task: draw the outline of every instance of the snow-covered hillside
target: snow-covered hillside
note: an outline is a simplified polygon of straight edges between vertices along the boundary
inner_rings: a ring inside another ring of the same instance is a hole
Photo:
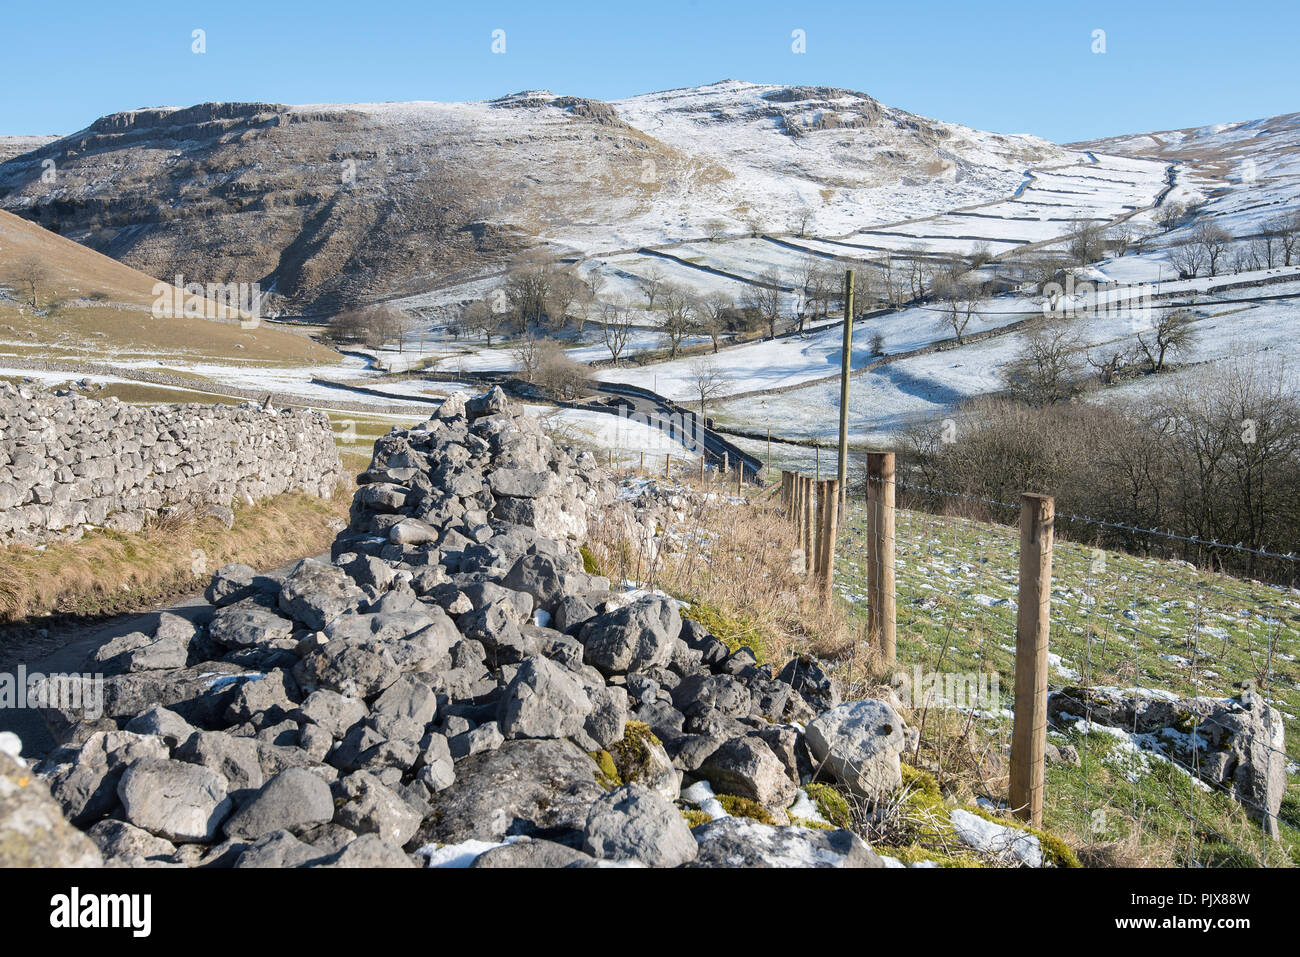
[[[817,87],[787,87],[728,81],[610,103],[534,90],[482,102],[282,105],[225,103],[137,110],[106,116],[80,131],[0,164],[0,205],[153,274],[203,273],[203,279],[257,281],[298,308],[412,295],[474,279],[534,244],[590,255],[724,234],[801,231],[825,236],[1005,198],[1016,190],[1030,167],[1083,162],[1085,156],[1034,137],[985,133],[888,108],[862,93]],[[59,175],[53,185],[40,178],[46,160],[54,160]]]

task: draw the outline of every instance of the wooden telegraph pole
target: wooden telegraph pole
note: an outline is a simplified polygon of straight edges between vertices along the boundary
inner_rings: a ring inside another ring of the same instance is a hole
[[[1053,541],[1054,499],[1048,495],[1023,494],[1020,521],[1019,595],[1015,662],[1014,707],[1010,769],[1009,805],[1014,814],[1034,827],[1040,827],[1042,820],[1046,726],[1051,571]]]
[[[848,484],[847,479],[847,442],[849,391],[853,329],[853,315],[855,270],[847,269],[845,275],[844,302],[844,319],[841,366],[839,433],[837,483],[838,495],[837,504],[842,505],[846,497]]]

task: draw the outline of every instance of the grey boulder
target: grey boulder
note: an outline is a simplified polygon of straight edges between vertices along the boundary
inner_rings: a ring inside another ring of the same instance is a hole
[[[220,774],[201,766],[163,758],[144,758],[132,764],[122,776],[117,789],[128,822],[155,835],[176,843],[204,843],[213,841],[217,836],[221,825],[231,810],[231,802],[227,795],[227,782]]]
[[[902,786],[900,755],[905,745],[906,732],[902,719],[888,703],[873,698],[840,704],[823,713],[806,727],[805,738],[814,759],[837,780],[872,803],[877,803]]]
[[[317,774],[304,768],[289,768],[272,777],[226,822],[225,833],[232,838],[254,840],[276,830],[299,832],[316,825],[329,822],[334,817],[334,804],[329,785]]]
[[[523,663],[506,689],[501,700],[499,723],[502,734],[507,738],[565,738],[582,731],[593,706],[581,683],[572,673],[543,657],[532,657]]]
[[[653,867],[675,867],[693,860],[699,849],[685,820],[675,806],[658,793],[640,784],[634,783],[617,788],[598,798],[589,811],[584,829],[583,850],[595,858],[623,862],[634,862]]]

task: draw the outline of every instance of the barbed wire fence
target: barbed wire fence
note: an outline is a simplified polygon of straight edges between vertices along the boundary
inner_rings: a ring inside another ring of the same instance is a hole
[[[847,483],[835,560],[826,570],[810,562],[809,573],[835,577],[834,591],[868,619],[864,633],[879,657],[910,679],[908,703],[924,737],[929,723],[940,737],[929,745],[940,765],[963,747],[987,802],[1064,832],[1092,859],[1199,866],[1294,864],[1300,699],[1300,589],[1300,558],[1064,512],[1052,516],[1047,537],[1049,602],[1040,660],[1024,654],[1026,574],[1022,559],[1025,505],[926,485],[893,473],[892,454],[884,476],[872,465]],[[1214,571],[1214,557],[1229,551],[1255,561],[1272,572],[1273,584]],[[808,522],[807,497],[823,490],[799,491],[799,474],[782,475],[782,501],[795,524]],[[1028,760],[1039,765],[1022,782],[1046,808],[1046,814],[1013,803],[1011,781]],[[953,699],[952,688],[987,688],[996,678],[1001,701]],[[948,741],[938,711],[960,714],[965,741]],[[1017,673],[1027,658],[1040,673],[1041,691]],[[938,684],[917,697],[917,681],[932,676]],[[1018,753],[1016,739],[1043,742]],[[1030,731],[1016,735],[1016,720],[1030,723]]]

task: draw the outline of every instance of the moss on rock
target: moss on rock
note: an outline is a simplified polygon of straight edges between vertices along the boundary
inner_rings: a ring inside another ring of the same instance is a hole
[[[680,811],[681,815],[686,819],[689,827],[693,829],[707,823],[712,819],[707,812],[694,808],[687,808]]]
[[[819,821],[809,819],[791,816],[790,820],[792,825],[810,829],[832,831],[838,829],[833,825]]]
[[[733,816],[749,818],[767,825],[776,825],[777,821],[768,809],[754,801],[743,797],[723,794],[716,797],[725,811]]]
[[[620,786],[624,783],[619,773],[611,754],[607,750],[589,751],[589,755],[597,765],[595,775],[597,782],[607,791]]]
[[[845,796],[828,784],[814,782],[805,786],[805,791],[816,806],[820,814],[835,827],[844,828],[851,827],[852,820],[850,807]]]
[[[657,767],[653,762],[651,749],[659,750],[663,746],[646,723],[630,720],[625,723],[625,733],[621,740],[611,745],[608,753],[620,783],[645,780]]]

